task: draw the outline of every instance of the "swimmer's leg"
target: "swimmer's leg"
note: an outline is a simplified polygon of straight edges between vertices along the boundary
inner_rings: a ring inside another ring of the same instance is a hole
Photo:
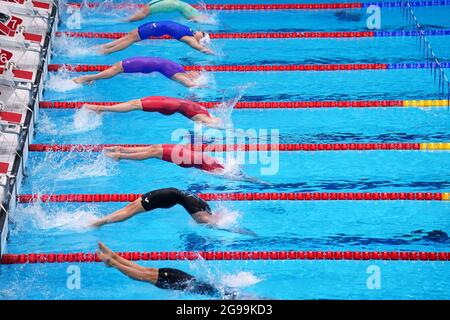
[[[142,104],[141,100],[137,99],[139,100],[133,100],[126,102],[110,106],[104,106],[92,104],[84,104],[85,107],[98,113],[105,112],[117,112],[122,113],[139,110],[142,110]]]
[[[147,268],[144,270],[134,267],[119,263],[117,260],[111,258],[105,254],[97,250],[97,256],[104,262],[108,265],[115,268],[127,276],[135,280],[149,282],[155,284],[158,278],[158,269],[152,268]]]
[[[91,83],[97,80],[104,79],[108,79],[113,77],[123,72],[122,62],[118,62],[106,70],[103,71],[97,74],[91,75],[87,75],[76,78],[73,81],[76,83]]]
[[[113,158],[117,160],[123,159],[136,160],[145,160],[151,158],[157,158],[161,159],[163,155],[163,149],[161,145],[152,145],[154,146],[145,147],[131,148],[137,150],[135,151],[126,150],[126,152],[122,151],[114,152],[108,152],[104,154],[107,156]]]
[[[162,149],[161,145],[150,145],[152,146],[134,147],[128,147],[118,146],[106,147],[102,148],[107,152],[115,152],[128,153],[145,152],[151,150],[149,149],[155,150],[159,150],[161,147],[161,151],[162,153]]]
[[[134,30],[128,34],[117,41],[114,42],[104,47],[101,51],[101,53],[105,54],[105,55],[125,49],[132,45],[132,44],[141,40],[137,30]]]
[[[110,258],[115,260],[119,263],[123,265],[135,268],[144,271],[151,269],[139,265],[133,262],[123,258],[121,256],[114,252],[104,244],[102,242],[98,242],[98,247],[99,251]]]
[[[142,9],[127,19],[126,21],[129,22],[139,21],[144,19],[148,16],[150,15],[150,10],[149,6],[144,6]]]
[[[111,214],[104,217],[93,223],[92,226],[97,227],[107,224],[119,222],[124,221],[136,215],[136,214],[144,212],[146,210],[142,206],[141,202],[142,198],[140,198],[130,203],[125,207],[116,211]]]

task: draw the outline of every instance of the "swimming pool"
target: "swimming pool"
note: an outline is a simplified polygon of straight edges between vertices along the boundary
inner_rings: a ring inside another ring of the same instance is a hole
[[[18,205],[12,217],[8,250],[11,254],[94,252],[100,239],[115,250],[126,252],[308,251],[371,252],[448,252],[449,201],[312,200],[308,201],[257,201],[211,201],[211,208],[226,212],[231,222],[258,234],[253,237],[205,228],[194,224],[181,207],[141,215],[125,222],[93,230],[86,227],[87,222],[121,207],[124,203],[109,202],[97,203],[42,202]],[[443,150],[344,150],[340,151],[285,151],[279,153],[279,169],[275,175],[261,176],[261,163],[243,165],[243,171],[270,184],[258,184],[229,180],[155,160],[115,162],[98,152],[31,152],[22,194],[136,194],[159,188],[174,187],[200,193],[260,193],[291,192],[356,193],[429,192],[442,194],[450,191],[450,152]],[[165,95],[203,101],[229,100],[241,96],[241,101],[257,102],[278,101],[445,100],[428,69],[393,69],[389,70],[230,72],[209,73],[210,89],[189,90],[158,75],[121,75],[109,81],[100,81],[91,86],[74,86],[69,79],[74,75],[68,72],[49,73],[43,99],[48,101],[125,101],[151,95]],[[178,268],[224,286],[237,286],[240,291],[253,296],[280,299],[449,299],[450,269],[447,261],[406,261],[314,259],[300,260],[142,261],[145,266]],[[170,40],[152,40],[108,56],[94,56],[89,48],[107,40],[59,37],[55,42],[51,64],[108,65],[132,56],[147,55],[161,56],[188,65],[386,64],[424,62],[416,37],[399,37],[284,39],[231,39],[215,40],[216,49],[225,54],[219,57],[204,56]],[[447,107],[378,107],[368,108],[237,109],[230,115],[235,129],[278,129],[280,144],[421,143],[450,141],[450,114]],[[100,263],[72,263],[2,265],[0,269],[0,298],[5,299],[207,299],[211,297],[162,290],[145,283],[132,281]],[[141,112],[97,116],[84,110],[41,108],[34,144],[142,144],[171,143],[171,133],[177,129],[194,130],[191,122],[179,115],[169,117]],[[366,31],[365,10],[349,9],[346,14],[336,14],[337,10],[222,11],[217,14],[220,25],[204,27],[211,32],[249,32]],[[79,32],[127,32],[140,24],[107,23],[111,12],[99,10],[90,13],[82,10],[83,21]],[[418,19],[426,30],[450,29],[449,6],[414,6]],[[400,8],[382,8],[382,30],[403,30],[405,26]],[[428,38],[441,61],[450,61],[450,37],[436,35]],[[72,265],[81,268],[81,289],[68,289],[67,282]],[[379,271],[381,283],[376,289],[367,284],[375,269]],[[256,143],[273,143],[268,135],[261,135]],[[175,15],[160,15],[158,19],[184,20]],[[64,23],[68,17],[63,15],[60,31],[72,30]]]

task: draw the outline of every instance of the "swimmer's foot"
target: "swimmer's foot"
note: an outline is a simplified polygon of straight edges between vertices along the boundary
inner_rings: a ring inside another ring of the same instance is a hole
[[[97,113],[97,114],[101,114],[104,110],[103,111],[102,106],[91,104],[84,104],[83,107],[87,107],[86,108],[91,110]]]
[[[99,250],[97,250],[96,253],[100,260],[104,262],[106,266],[111,267],[112,265],[112,257],[109,256],[103,253]]]
[[[120,160],[121,158],[121,153],[119,152],[105,152],[105,156],[109,157],[115,160]]]
[[[108,152],[118,152],[122,151],[122,147],[120,146],[106,146],[102,149]]]
[[[112,257],[114,254],[114,252],[110,249],[103,243],[100,240],[98,243],[98,247],[101,252],[106,255]]]

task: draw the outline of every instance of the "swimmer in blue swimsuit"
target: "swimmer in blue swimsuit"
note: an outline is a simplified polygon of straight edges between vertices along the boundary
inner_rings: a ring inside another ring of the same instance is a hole
[[[172,38],[185,43],[191,47],[206,54],[214,54],[212,50],[209,48],[210,38],[207,33],[200,31],[194,31],[187,26],[171,21],[158,21],[156,22],[150,22],[140,26],[123,37],[115,41],[109,43],[102,46],[100,50],[101,54],[108,54],[125,49],[134,43],[154,37],[158,38],[164,36],[169,36]]]
[[[91,75],[86,75],[73,79],[74,82],[79,84],[86,83],[90,84],[97,80],[111,78],[121,73],[144,73],[146,74],[155,72],[159,72],[167,78],[177,82],[187,87],[200,87],[195,81],[200,75],[200,73],[192,71],[188,72],[184,70],[183,66],[175,62],[166,59],[154,57],[134,57],[119,62],[107,69],[97,74]]]

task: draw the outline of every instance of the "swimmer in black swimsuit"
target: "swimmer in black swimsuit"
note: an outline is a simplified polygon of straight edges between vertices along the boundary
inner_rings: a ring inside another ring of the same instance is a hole
[[[185,209],[197,223],[202,224],[219,229],[247,235],[256,235],[252,231],[234,227],[225,229],[220,226],[221,215],[215,214],[213,215],[209,206],[207,203],[196,195],[187,191],[179,190],[175,188],[165,188],[152,191],[145,194],[125,207],[111,214],[100,219],[92,224],[93,226],[98,227],[107,224],[123,221],[132,217],[139,213],[146,211],[150,211],[159,208],[170,208],[178,204],[184,207]]]
[[[132,279],[140,281],[148,282],[161,289],[177,290],[191,293],[211,296],[216,298],[229,299],[237,299],[240,293],[227,288],[220,289],[212,284],[199,280],[195,277],[180,270],[169,268],[150,268],[144,267],[121,257],[108,248],[103,243],[99,242],[98,246],[97,255],[107,266],[115,268]]]

